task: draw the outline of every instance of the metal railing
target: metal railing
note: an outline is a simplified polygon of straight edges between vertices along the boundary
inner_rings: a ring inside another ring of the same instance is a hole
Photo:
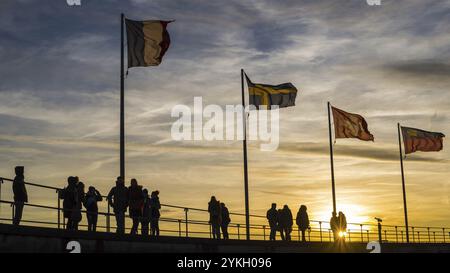
[[[196,237],[207,238],[212,238],[211,226],[208,221],[209,217],[208,211],[204,209],[165,204],[161,204],[163,216],[165,211],[169,211],[175,217],[160,217],[160,236]],[[369,223],[348,223],[345,238],[346,242],[363,242],[376,241],[402,243],[406,243],[406,230],[404,226],[380,225]],[[52,206],[28,203],[24,203],[24,211],[34,215],[45,212],[47,220],[37,219],[28,219],[24,216],[21,222],[32,226],[41,226],[59,228],[65,228],[65,219],[62,215],[63,211],[58,192],[63,189],[34,183],[25,182],[26,185],[56,192],[57,206]],[[450,228],[442,227],[427,227],[415,226],[409,228],[410,243],[450,243]],[[310,220],[310,227],[306,232],[306,240],[310,242],[334,242],[334,236],[328,221]],[[250,233],[252,240],[269,240],[270,229],[265,216],[251,214]],[[245,240],[245,214],[230,212],[231,222],[228,227],[229,239]],[[15,205],[14,200],[2,200],[2,181],[13,182],[12,179],[0,177],[0,221],[5,221],[11,223],[14,217]],[[114,232],[117,225],[112,224],[111,217],[115,218],[107,201],[101,202],[105,210],[98,212],[99,220],[97,226],[97,231]],[[291,241],[301,241],[301,232],[294,224],[291,235]],[[1,209],[6,206],[11,206],[11,214],[7,213],[11,217],[5,217]],[[79,230],[87,230],[85,216],[79,226]],[[131,229],[131,219],[126,216],[126,232]],[[281,240],[278,231],[276,240]]]

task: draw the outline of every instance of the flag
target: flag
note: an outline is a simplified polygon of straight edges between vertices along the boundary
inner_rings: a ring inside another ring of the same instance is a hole
[[[357,114],[349,113],[337,108],[332,106],[333,118],[334,122],[335,134],[335,138],[357,138],[361,140],[368,141],[374,141],[374,136],[369,132],[367,123],[363,117]]]
[[[162,21],[156,20],[140,21],[136,21],[125,19],[127,37],[128,59],[128,68],[135,67],[158,66],[161,62],[163,57],[170,45],[170,37],[166,28],[168,23],[173,21]]]
[[[431,151],[438,151],[442,150],[443,146],[443,138],[445,135],[439,132],[430,132],[414,128],[405,127],[401,127],[403,137],[405,152],[405,154],[409,154],[418,151],[428,152]]]
[[[297,93],[296,87],[291,83],[284,83],[279,85],[257,84],[251,82],[247,75],[245,75],[247,81],[249,93],[249,104],[255,106],[258,110],[261,105],[266,106],[269,111],[272,105],[276,105],[280,108],[295,106],[295,101]]]

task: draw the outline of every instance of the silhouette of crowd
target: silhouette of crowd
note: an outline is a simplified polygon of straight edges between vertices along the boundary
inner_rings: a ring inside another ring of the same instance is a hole
[[[130,186],[126,187],[123,178],[118,176],[106,199],[113,210],[116,221],[116,233],[125,234],[125,220],[127,209],[132,220],[131,234],[137,234],[140,223],[142,235],[160,236],[159,226],[160,213],[161,205],[159,199],[159,191],[154,191],[149,194],[148,190],[139,185],[136,179],[131,179]],[[99,212],[98,205],[103,199],[101,194],[94,186],[90,186],[85,193],[85,184],[76,176],[68,176],[66,188],[58,190],[58,198],[63,200],[63,216],[66,220],[66,230],[78,230],[82,217],[82,210],[84,206],[88,225],[88,231],[96,231]],[[282,209],[277,209],[277,204],[273,202],[266,214],[270,229],[270,240],[275,242],[278,231],[282,241],[291,241],[291,237],[294,221],[292,213],[288,205],[284,205]],[[218,200],[212,195],[208,204],[209,222],[213,239],[229,239],[228,227],[231,221],[229,210],[224,203]],[[14,211],[13,224],[18,226],[21,222],[24,204],[28,202],[28,195],[25,185],[24,166],[15,166],[15,177],[13,181]],[[330,228],[333,233],[335,243],[345,241],[347,223],[345,215],[340,211],[339,213],[333,212],[330,221]],[[301,241],[306,242],[306,232],[311,229],[306,205],[300,205],[295,221],[301,234]]]

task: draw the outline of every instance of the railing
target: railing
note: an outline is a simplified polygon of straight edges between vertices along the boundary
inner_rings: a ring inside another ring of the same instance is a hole
[[[212,238],[211,227],[208,221],[209,217],[208,210],[181,206],[162,204],[162,215],[171,213],[174,217],[160,217],[160,236],[166,236],[193,237]],[[54,227],[60,229],[65,227],[65,219],[62,215],[61,201],[57,194],[60,188],[33,183],[25,182],[26,185],[46,190],[51,190],[56,193],[55,197],[57,206],[44,205],[28,203],[24,203],[24,216],[31,214],[29,218],[23,217],[21,223],[34,226]],[[406,243],[406,230],[404,226],[383,225],[379,227],[375,224],[367,223],[348,223],[345,238],[346,242],[367,242],[375,240],[385,242]],[[421,227],[415,226],[409,228],[410,243],[450,243],[450,228],[438,227]],[[310,224],[311,228],[306,231],[306,241],[329,242],[335,241],[328,221],[319,221],[311,220]],[[270,230],[265,216],[257,215],[250,215],[251,219],[250,231],[252,240],[269,240]],[[116,227],[111,220],[114,216],[108,202],[99,202],[99,206],[97,231],[114,232]],[[229,239],[245,239],[245,214],[230,212],[232,220],[228,227]],[[0,221],[5,221],[11,223],[14,216],[14,201],[2,199],[2,187],[3,181],[12,182],[14,180],[0,177]],[[301,241],[301,231],[294,225],[291,235],[291,241]],[[87,230],[86,216],[79,225],[79,230]],[[130,231],[131,219],[126,217],[126,230]],[[11,206],[11,213],[2,211],[7,206]],[[43,213],[46,221],[35,217]],[[277,240],[281,239],[277,231]],[[100,212],[100,208],[105,209]]]

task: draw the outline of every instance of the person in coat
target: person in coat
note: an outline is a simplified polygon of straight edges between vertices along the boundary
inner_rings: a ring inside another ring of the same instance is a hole
[[[330,229],[332,230],[334,239],[335,242],[339,241],[339,220],[335,211],[333,211],[332,214],[332,216],[330,220]]]
[[[28,197],[25,185],[24,178],[24,167],[22,166],[16,166],[15,169],[15,178],[14,178],[12,187],[13,187],[14,200],[14,204],[15,208],[13,222],[14,225],[19,225],[22,218],[23,209],[24,207],[24,203],[28,203]]]
[[[143,189],[143,205],[141,223],[141,234],[144,235],[148,236],[149,234],[149,227],[151,219],[151,199],[148,193],[148,189]]]
[[[306,242],[306,238],[305,236],[306,230],[310,228],[310,223],[307,211],[307,207],[305,205],[301,205],[297,214],[296,219],[296,224],[298,225],[298,229],[301,231],[302,237],[302,242]]]
[[[271,208],[267,211],[266,216],[267,219],[269,224],[270,230],[270,240],[272,241],[276,240],[277,224],[278,213],[276,207],[276,203],[272,203]]]
[[[75,190],[74,203],[72,211],[72,229],[74,230],[78,230],[79,224],[81,222],[82,218],[82,214],[81,212],[83,204],[85,200],[85,186],[83,182],[79,181],[77,176],[76,179],[78,182],[76,185]]]
[[[111,189],[107,197],[108,203],[113,209],[117,224],[116,233],[120,234],[124,234],[125,230],[125,213],[127,209],[128,205],[128,188],[124,184],[122,177],[118,176],[116,182],[116,186]]]
[[[220,239],[221,235],[220,234],[221,214],[220,207],[220,202],[214,197],[216,196],[212,196],[209,203],[208,204],[208,210],[210,218],[209,222],[211,226],[212,230],[212,235],[214,239]]]
[[[84,206],[86,209],[86,215],[88,223],[88,231],[96,231],[97,222],[98,218],[98,206],[97,202],[101,202],[103,199],[99,191],[94,188],[96,187],[90,186],[85,196]]]
[[[68,230],[72,230],[75,228],[74,223],[73,217],[74,215],[73,211],[74,211],[76,203],[76,197],[77,193],[76,189],[78,181],[77,178],[78,177],[70,176],[67,179],[68,186],[58,191],[59,197],[59,198],[63,200],[63,217],[67,219],[66,222],[66,229]]]
[[[132,219],[133,224],[131,229],[130,234],[137,234],[138,229],[140,221],[142,216],[143,196],[142,186],[138,185],[138,184],[137,180],[133,178],[130,183],[130,187],[128,189],[129,199],[128,197],[129,205],[129,215]]]
[[[231,221],[231,220],[228,208],[226,207],[225,203],[220,203],[221,207],[221,228],[223,236],[223,239],[229,239],[228,228],[228,226]]]
[[[285,223],[283,215],[283,211],[282,209],[278,209],[277,214],[277,229],[280,233],[281,240],[285,241],[285,232],[284,234],[286,224]]]
[[[341,232],[345,235],[340,239],[344,242],[345,240],[345,236],[347,229],[347,222],[345,214],[341,211],[339,211],[338,218],[339,232]]]
[[[151,193],[150,203],[151,213],[150,223],[151,235],[154,236],[159,236],[160,231],[159,228],[159,222],[161,205],[159,199],[159,191],[156,190]]]
[[[285,239],[288,241],[292,240],[291,239],[291,235],[293,223],[293,218],[292,213],[288,206],[286,205],[284,205],[282,212],[282,218],[285,236]]]

